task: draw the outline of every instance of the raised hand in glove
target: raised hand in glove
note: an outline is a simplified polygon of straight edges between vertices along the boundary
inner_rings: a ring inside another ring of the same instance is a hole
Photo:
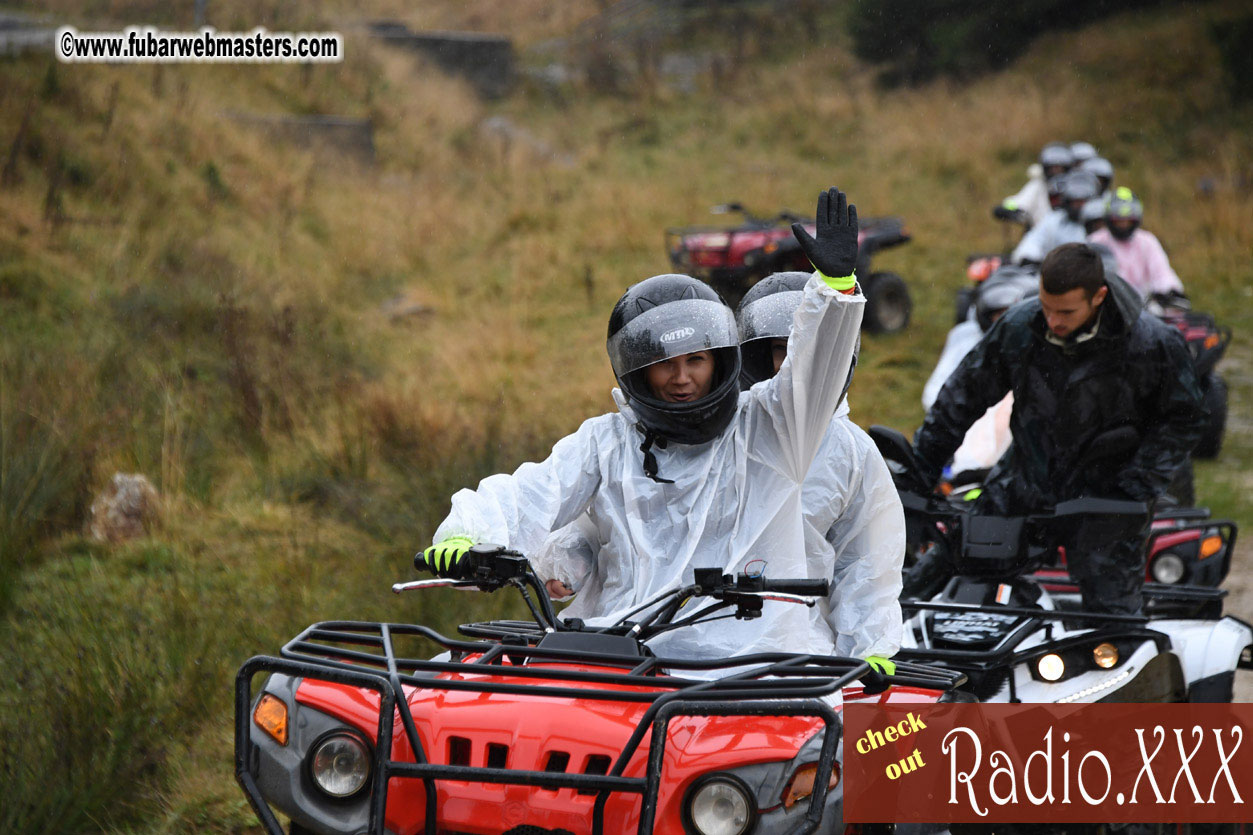
[[[414,560],[416,568],[430,571],[438,577],[457,579],[462,579],[467,572],[467,562],[464,557],[475,544],[470,538],[458,536],[446,539],[427,548],[416,556]]]
[[[855,206],[847,203],[846,195],[837,188],[833,187],[819,194],[817,206],[816,229],[817,237],[813,237],[798,222],[792,225],[793,233],[812,264],[833,289],[848,291],[854,286],[858,247],[858,220]]]

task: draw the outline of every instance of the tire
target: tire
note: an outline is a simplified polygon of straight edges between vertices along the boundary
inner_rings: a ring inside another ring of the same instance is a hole
[[[1225,381],[1216,373],[1212,372],[1202,380],[1203,403],[1210,414],[1205,424],[1204,431],[1193,452],[1195,458],[1211,459],[1217,457],[1221,448],[1227,418],[1228,404],[1228,390]]]
[[[866,302],[862,328],[869,333],[890,333],[902,330],[907,326],[912,308],[912,303],[905,280],[893,272],[874,272],[863,285]]]

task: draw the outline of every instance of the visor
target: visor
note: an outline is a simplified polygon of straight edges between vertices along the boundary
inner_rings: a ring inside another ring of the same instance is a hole
[[[767,338],[789,338],[794,314],[803,299],[803,291],[786,291],[768,295],[744,305],[737,314],[739,338],[741,343]]]
[[[620,379],[635,371],[657,362],[697,351],[739,346],[739,336],[733,312],[722,302],[704,299],[684,299],[663,304],[635,317],[614,334],[607,342],[607,350],[615,373]]]

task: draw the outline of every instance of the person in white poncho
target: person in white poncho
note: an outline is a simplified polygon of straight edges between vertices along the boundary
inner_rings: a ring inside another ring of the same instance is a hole
[[[619,387],[614,393],[619,412],[593,418],[556,444],[549,459],[484,479],[476,489],[455,493],[451,512],[420,559],[439,575],[456,576],[464,555],[474,543],[499,543],[529,554],[538,553],[549,535],[587,513],[601,547],[597,562],[604,567],[597,618],[609,623],[661,592],[693,582],[693,569],[715,567],[732,574],[764,560],[767,577],[807,577],[806,540],[800,489],[844,392],[865,304],[853,277],[857,251],[857,211],[833,188],[819,196],[816,239],[797,226],[793,229],[815,268],[795,315],[786,363],[771,381],[740,393],[740,355],[734,314],[709,287],[687,276],[655,276],[629,288],[611,313],[607,348]],[[760,620],[722,620],[662,634],[649,643],[659,655],[708,658],[803,648],[817,654],[835,650],[830,630],[815,628],[807,608],[767,601]]]
[[[899,598],[905,541],[903,510],[888,468],[868,435],[851,420],[847,399],[842,399],[806,479],[802,494],[808,578],[832,580],[832,594],[811,612],[812,632],[832,636],[835,655],[891,657],[899,648],[902,626]],[[736,313],[742,358],[741,385],[745,390],[773,378],[785,360],[794,313],[802,301],[808,273],[788,272],[773,274],[754,285],[743,298]],[[600,563],[596,529],[587,515],[553,534],[532,561],[540,577],[549,578],[548,590],[560,598],[579,592],[565,615],[587,618],[601,608],[606,566]]]

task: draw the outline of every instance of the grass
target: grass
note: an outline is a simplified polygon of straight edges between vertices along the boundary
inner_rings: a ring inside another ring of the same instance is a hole
[[[512,610],[507,600],[455,594],[399,599],[385,592],[440,521],[453,490],[546,453],[553,440],[611,406],[603,338],[607,312],[627,283],[668,269],[661,243],[665,227],[705,221],[708,207],[735,198],[758,210],[809,209],[819,188],[838,183],[866,214],[904,215],[915,240],[876,261],[906,277],[915,300],[915,320],[905,332],[866,340],[852,395],[853,418],[911,431],[921,419],[920,391],[943,341],[967,253],[1003,247],[989,207],[1020,185],[1025,167],[1048,139],[1090,139],[1146,201],[1146,225],[1163,239],[1198,308],[1213,311],[1236,332],[1226,371],[1232,390],[1232,424],[1222,458],[1198,465],[1198,494],[1219,513],[1253,527],[1245,496],[1253,447],[1246,405],[1253,389],[1248,253],[1253,249],[1253,111],[1229,106],[1208,25],[1240,14],[1240,3],[1220,2],[1118,17],[1081,32],[1044,37],[1008,71],[965,87],[942,83],[884,94],[831,28],[815,40],[760,37],[721,85],[706,77],[690,95],[645,82],[614,97],[528,86],[494,105],[476,101],[466,86],[348,30],[348,61],[319,67],[62,66],[34,56],[0,62],[0,165],[30,112],[13,182],[0,190],[0,664],[18,672],[0,684],[0,773],[8,790],[0,816],[2,831],[235,832],[256,829],[230,774],[230,680],[242,659],[274,649],[312,620],[419,619],[442,628]],[[432,2],[417,10],[385,0],[368,11],[423,27],[511,30],[524,46],[570,30],[598,4]],[[83,538],[89,497],[117,471],[146,473],[163,493],[164,518],[147,540],[111,547]],[[228,118],[231,112],[368,116],[375,126],[376,166],[270,140]],[[215,3],[210,14],[277,29],[337,28],[354,4]],[[57,0],[48,13],[81,20],[177,20],[181,7],[106,0]],[[481,131],[485,116],[504,115],[561,156]],[[395,318],[395,298],[418,302],[427,312]],[[31,722],[33,706],[57,707]],[[49,787],[46,773],[72,777]]]

